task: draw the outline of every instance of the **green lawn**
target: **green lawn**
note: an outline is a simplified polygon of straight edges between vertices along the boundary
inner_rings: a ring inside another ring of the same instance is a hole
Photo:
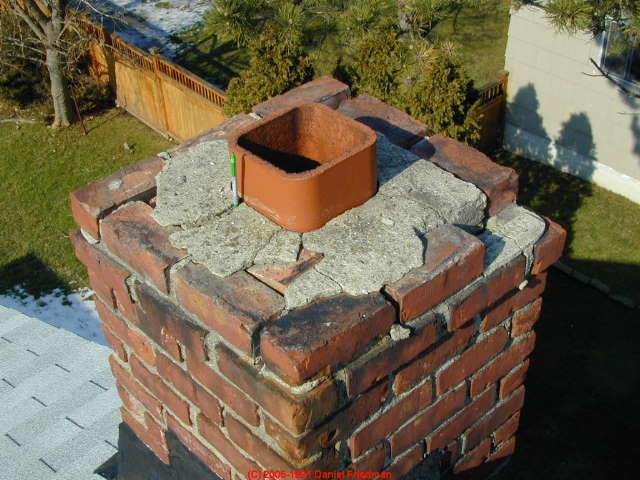
[[[20,117],[38,120],[35,124],[0,123],[0,176],[2,183],[0,194],[0,293],[19,283],[23,283],[29,292],[37,295],[54,287],[71,288],[86,285],[85,269],[75,258],[66,233],[74,226],[68,199],[69,192],[106,175],[121,167],[166,149],[171,143],[122,110],[111,109],[86,121],[88,135],[84,135],[80,124],[57,131],[47,128],[43,113],[36,107],[20,112]],[[15,111],[0,102],[0,119],[15,117]],[[133,150],[124,149],[125,141]]]
[[[580,272],[600,280],[611,287],[612,291],[632,298],[640,302],[640,211],[639,205],[605,189],[540,163],[511,154],[503,152],[494,156],[495,161],[515,168],[520,174],[519,203],[529,206],[535,211],[556,220],[567,229],[569,236],[567,249],[563,261]]]

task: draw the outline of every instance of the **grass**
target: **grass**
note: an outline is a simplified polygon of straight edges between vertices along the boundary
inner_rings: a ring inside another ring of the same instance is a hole
[[[457,14],[438,24],[430,34],[433,39],[453,41],[457,44],[462,64],[466,68],[477,88],[496,78],[496,73],[504,68],[507,38],[510,16],[509,10],[510,0],[500,0],[498,7],[478,9],[466,7]]]
[[[568,244],[563,261],[580,272],[600,280],[611,287],[612,291],[640,301],[640,209],[639,205],[607,190],[568,174],[563,173],[548,166],[510,153],[503,152],[493,156],[497,162],[515,168],[520,175],[519,203],[528,206],[537,212],[556,220],[566,228],[568,233]]]
[[[112,109],[86,120],[88,135],[84,135],[80,124],[56,131],[46,127],[46,115],[42,108],[34,107],[19,113],[20,117],[35,119],[35,124],[0,123],[0,177],[2,181],[0,192],[0,293],[5,292],[15,284],[23,284],[28,292],[37,296],[55,287],[70,288],[87,285],[85,269],[74,256],[67,234],[74,225],[68,199],[69,192],[106,175],[121,167],[166,149],[171,143],[134,118],[120,110]],[[16,112],[6,104],[0,103],[0,119],[16,117]],[[132,149],[132,153],[124,148],[125,141]]]

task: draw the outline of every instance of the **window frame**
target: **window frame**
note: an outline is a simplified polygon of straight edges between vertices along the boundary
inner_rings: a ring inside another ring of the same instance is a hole
[[[612,78],[630,88],[640,91],[640,80],[635,80],[631,79],[631,67],[633,59],[638,57],[640,54],[640,46],[631,47],[632,50],[626,61],[624,78],[617,73],[607,69],[605,61],[607,57],[607,52],[611,34],[614,30],[610,27],[613,25],[619,25],[619,22],[614,20],[607,20],[605,31],[602,33],[601,42],[601,49],[599,63],[600,69]]]

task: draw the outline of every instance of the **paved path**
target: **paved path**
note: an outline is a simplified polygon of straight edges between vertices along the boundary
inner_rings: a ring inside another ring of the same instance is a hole
[[[120,400],[108,365],[109,348],[86,340],[65,330],[57,328],[13,310],[0,306],[0,480],[97,480],[102,478],[92,472],[116,452]]]

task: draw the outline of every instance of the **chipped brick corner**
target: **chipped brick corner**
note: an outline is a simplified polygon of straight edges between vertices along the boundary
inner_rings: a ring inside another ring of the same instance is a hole
[[[72,211],[79,228],[70,234],[77,256],[87,268],[105,335],[114,350],[110,363],[121,395],[123,421],[163,464],[174,467],[168,431],[211,471],[225,480],[246,478],[249,470],[391,471],[397,479],[430,455],[449,452],[449,471],[464,471],[512,453],[525,393],[524,380],[535,341],[534,325],[539,317],[547,269],[560,257],[567,233],[551,220],[527,259],[521,254],[488,272],[485,245],[478,237],[450,224],[427,233],[424,264],[376,293],[356,297],[343,294],[321,299],[287,312],[282,292],[298,273],[323,257],[305,250],[293,265],[244,270],[222,279],[169,243],[169,232],[152,218],[155,178],[165,160],[154,156],[71,193]],[[462,179],[477,185],[489,197],[488,215],[495,215],[516,200],[518,176],[471,148],[439,135],[425,141],[426,126],[372,97],[351,98],[348,87],[326,76],[253,108],[262,115],[299,100],[320,101],[372,126],[404,148],[409,148]],[[203,140],[223,138],[253,118],[241,115],[173,150],[178,153]]]

